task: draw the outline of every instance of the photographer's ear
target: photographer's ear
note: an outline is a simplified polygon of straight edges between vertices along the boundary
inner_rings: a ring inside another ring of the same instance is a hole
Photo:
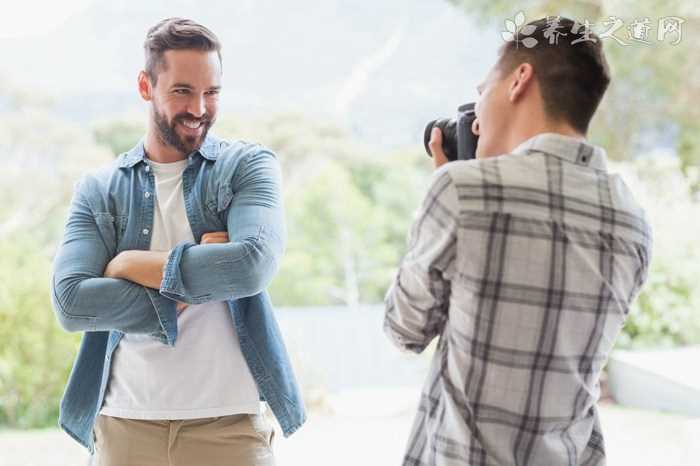
[[[531,64],[526,62],[519,65],[511,72],[511,81],[508,92],[510,102],[515,102],[523,95],[531,84],[534,78],[534,70]]]
[[[478,118],[475,118],[472,123],[471,128],[472,133],[477,136],[480,136],[480,131],[479,122]]]

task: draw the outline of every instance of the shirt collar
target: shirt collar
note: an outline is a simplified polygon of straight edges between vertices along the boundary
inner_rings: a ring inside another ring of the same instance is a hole
[[[584,166],[603,171],[607,171],[607,154],[604,148],[589,143],[585,140],[575,138],[556,133],[541,133],[525,141],[516,147],[512,152],[515,154],[528,154],[534,152],[543,153],[557,157],[578,165]]]
[[[208,160],[214,161],[218,158],[220,145],[219,144],[218,138],[208,134],[204,142],[200,148],[189,155],[188,158],[198,154]],[[146,153],[145,154],[144,142],[145,138],[142,138],[131,150],[126,153],[120,164],[120,168],[130,168],[144,160]]]

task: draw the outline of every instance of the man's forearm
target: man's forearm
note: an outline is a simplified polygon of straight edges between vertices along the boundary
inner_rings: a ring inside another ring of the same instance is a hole
[[[104,276],[125,279],[149,288],[159,289],[163,278],[163,268],[167,260],[170,251],[157,251],[129,250],[122,252],[109,263]]]

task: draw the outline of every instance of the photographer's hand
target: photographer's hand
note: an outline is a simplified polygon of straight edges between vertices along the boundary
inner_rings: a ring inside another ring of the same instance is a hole
[[[435,169],[437,169],[443,165],[448,162],[448,160],[442,149],[442,135],[441,131],[438,127],[434,127],[431,132],[431,138],[429,142],[429,146],[435,166]]]

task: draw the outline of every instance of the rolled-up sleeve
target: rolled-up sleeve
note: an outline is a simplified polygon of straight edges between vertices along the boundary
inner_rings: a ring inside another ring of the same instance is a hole
[[[87,177],[76,184],[62,241],[54,258],[51,285],[52,305],[59,322],[66,331],[99,331],[118,330],[127,333],[151,334],[163,342],[173,346],[177,335],[177,328],[175,302],[162,296],[158,292],[126,280],[102,277],[106,266],[113,257],[115,246],[104,237],[97,223],[101,215],[95,215],[89,204],[87,190],[95,189]]]
[[[456,236],[458,216],[457,197],[455,188],[447,168],[443,167],[435,172],[432,183],[412,226],[409,235],[407,252],[400,264],[394,280],[386,295],[384,329],[391,340],[402,349],[421,353],[434,337],[441,333],[447,318],[451,287],[451,278],[456,258]]]
[[[246,155],[232,176],[231,185],[232,197],[226,213],[229,243],[199,245],[191,242],[180,243],[170,252],[164,270],[163,280],[159,291],[165,297],[191,304],[236,299],[258,294],[266,288],[277,271],[285,248],[286,234],[281,188],[281,170],[275,154],[265,150],[257,150]]]

